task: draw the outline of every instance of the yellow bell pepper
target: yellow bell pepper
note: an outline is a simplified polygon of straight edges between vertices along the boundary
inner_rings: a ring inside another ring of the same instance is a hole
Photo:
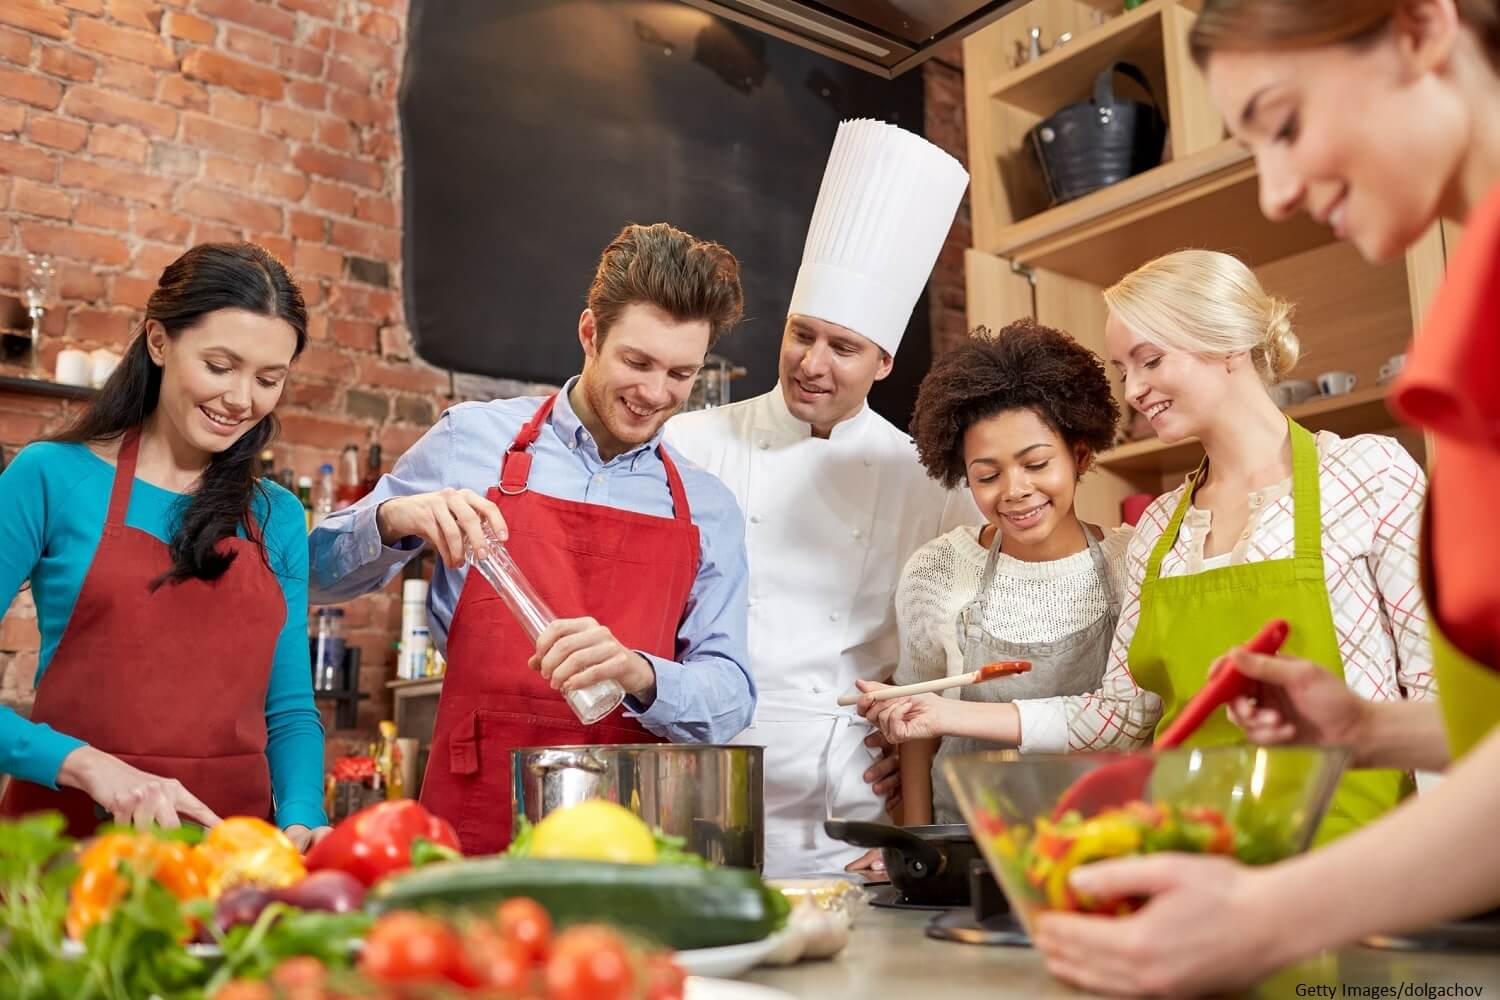
[[[216,898],[226,889],[241,883],[249,883],[268,889],[288,886],[304,878],[306,871],[301,852],[284,833],[264,820],[242,816],[228,818],[210,830],[195,850],[207,867],[206,882],[208,894]]]

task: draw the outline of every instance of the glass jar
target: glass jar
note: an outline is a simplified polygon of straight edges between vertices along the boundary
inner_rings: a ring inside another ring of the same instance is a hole
[[[343,671],[346,652],[346,640],[344,634],[344,609],[335,607],[319,607],[316,612],[312,662],[313,688],[319,691],[337,691],[343,687]]]

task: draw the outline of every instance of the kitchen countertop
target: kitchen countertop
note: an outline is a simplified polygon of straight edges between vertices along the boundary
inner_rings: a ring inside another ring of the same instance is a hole
[[[1049,977],[1036,953],[1029,948],[962,944],[928,938],[923,932],[933,913],[869,907],[860,914],[847,949],[834,960],[807,962],[781,968],[761,967],[743,977],[749,981],[773,987],[805,1000],[952,1000],[1088,996]],[[1500,989],[1500,954],[1450,951],[1396,951],[1351,947],[1287,969],[1247,996],[1270,998],[1309,996],[1372,996],[1376,993],[1355,990],[1346,994],[1340,986],[1414,985],[1418,992],[1402,992],[1395,995],[1423,997],[1495,996]]]

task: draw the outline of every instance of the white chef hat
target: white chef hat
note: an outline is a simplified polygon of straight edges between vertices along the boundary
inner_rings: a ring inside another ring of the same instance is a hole
[[[879,120],[861,119],[840,123],[814,210],[789,311],[833,323],[857,332],[891,354],[895,354],[915,305],[935,263],[968,183],[968,173],[955,158],[919,136]]]

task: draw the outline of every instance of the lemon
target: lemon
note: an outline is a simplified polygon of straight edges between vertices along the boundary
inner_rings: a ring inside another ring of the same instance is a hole
[[[530,854],[538,858],[590,860],[634,864],[654,864],[657,857],[656,840],[650,828],[636,815],[618,804],[602,800],[590,800],[555,811],[543,818],[533,830]]]

